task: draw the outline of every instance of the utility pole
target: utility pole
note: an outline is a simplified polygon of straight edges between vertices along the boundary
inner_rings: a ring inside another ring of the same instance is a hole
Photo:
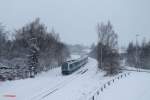
[[[138,38],[139,34],[136,34],[136,56],[135,58],[136,62],[136,66],[138,72],[138,66],[139,68],[138,63]]]
[[[102,43],[101,46],[101,69],[102,67],[102,56],[103,58],[102,49]]]

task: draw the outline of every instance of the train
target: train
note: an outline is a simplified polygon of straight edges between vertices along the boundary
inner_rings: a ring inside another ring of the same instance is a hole
[[[67,75],[70,74],[74,72],[83,66],[88,62],[88,56],[85,56],[78,59],[72,60],[67,61],[62,64],[61,69],[63,75]]]

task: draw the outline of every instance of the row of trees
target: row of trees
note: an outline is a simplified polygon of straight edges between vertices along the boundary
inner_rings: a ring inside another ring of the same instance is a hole
[[[142,68],[149,69],[150,67],[150,61],[149,63],[150,59],[150,42],[145,42],[145,39],[141,45],[137,44],[135,44],[132,42],[129,43],[127,50],[127,64],[130,66]]]
[[[98,23],[97,25],[98,41],[97,45],[94,45],[94,43],[91,47],[92,50],[90,54],[88,54],[92,57],[97,58],[98,64],[98,68],[107,72],[107,74],[113,74],[118,73],[119,69],[120,70],[119,66],[120,64],[121,56],[118,51],[118,37],[116,33],[113,28],[112,24],[108,21],[109,22],[105,24],[103,23]],[[126,63],[130,66],[141,68],[149,69],[150,67],[150,41],[148,42],[145,41],[147,40],[143,40],[143,42],[140,46],[137,42],[137,44],[135,44],[132,42],[129,43],[127,50],[127,54],[123,54],[125,55],[122,57],[126,57]]]
[[[118,72],[119,62],[118,44],[118,37],[113,28],[112,24],[108,21],[108,23],[107,24],[101,23],[99,24],[98,22],[97,27],[98,39],[98,43],[95,49],[97,51],[96,55],[98,56],[96,56],[98,63],[98,68],[103,70],[107,72],[107,74],[112,75],[112,74],[116,74]]]
[[[30,23],[15,31],[15,35],[13,40],[8,40],[6,37],[6,32],[5,32],[3,27],[1,25],[0,28],[0,55],[1,63],[5,62],[5,65],[7,61],[7,63],[9,66],[9,67],[17,69],[22,69],[22,71],[18,73],[22,73],[21,77],[33,77],[38,73],[49,70],[51,66],[58,66],[67,59],[70,55],[67,45],[61,42],[58,34],[52,29],[51,33],[47,31],[47,27],[42,23],[41,23],[39,18],[37,18],[37,19]]]

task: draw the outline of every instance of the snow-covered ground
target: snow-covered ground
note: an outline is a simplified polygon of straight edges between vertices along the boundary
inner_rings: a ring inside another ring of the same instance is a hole
[[[91,92],[100,85],[100,81],[97,80],[106,80],[107,78],[106,79],[102,78],[104,74],[104,73],[97,74],[96,72],[97,68],[97,63],[95,59],[89,58],[89,62],[83,67],[74,73],[70,75],[66,76],[63,76],[61,73],[61,69],[59,68],[54,69],[48,72],[43,73],[33,79],[28,79],[12,81],[2,82],[0,84],[0,100],[43,100],[48,100],[52,99],[55,100],[59,100],[63,98],[63,100],[76,100],[81,98]],[[7,97],[4,95],[14,95],[17,97]]]
[[[102,94],[99,96],[99,100],[150,100],[150,73],[140,72],[133,72],[126,78],[124,78],[118,81],[117,81],[109,87],[104,90],[105,91],[100,93]]]
[[[110,80],[117,76],[111,77],[104,77],[105,72],[98,72],[97,74],[97,63],[95,59],[89,58],[89,62],[83,67],[77,71],[70,75],[64,76],[61,74],[61,70],[60,68],[56,68],[47,72],[45,72],[37,76],[36,78],[32,79],[28,79],[12,81],[2,82],[0,84],[0,100],[86,100],[95,90],[99,88],[105,83],[109,80]],[[117,94],[124,97],[124,96],[128,96],[127,94],[127,93],[131,94],[132,93],[130,90],[134,90],[135,94],[129,96],[140,96],[145,95],[150,92],[150,88],[148,84],[150,84],[150,74],[143,73],[139,74],[140,73],[133,72],[130,77],[117,81],[111,86],[107,88],[103,91],[105,92],[100,93],[99,100],[121,100],[119,99],[115,99],[117,96]],[[6,95],[15,96],[13,97],[6,97]],[[137,88],[140,92],[136,93],[138,92],[134,89]],[[142,86],[143,85],[146,87],[142,88]],[[129,89],[130,92],[129,93],[127,89]],[[138,100],[136,99],[132,99],[133,100]],[[130,100],[130,99],[126,99],[126,100]],[[114,98],[114,99],[111,98],[115,97]],[[73,56],[76,57],[78,56]]]

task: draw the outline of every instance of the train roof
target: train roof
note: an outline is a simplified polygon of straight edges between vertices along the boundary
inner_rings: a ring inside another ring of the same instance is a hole
[[[68,60],[70,61],[66,61],[66,63],[70,62],[74,62],[76,60]]]
[[[83,56],[77,59],[71,60],[64,62],[65,63],[69,63],[69,64],[79,61],[88,57],[89,56]]]

